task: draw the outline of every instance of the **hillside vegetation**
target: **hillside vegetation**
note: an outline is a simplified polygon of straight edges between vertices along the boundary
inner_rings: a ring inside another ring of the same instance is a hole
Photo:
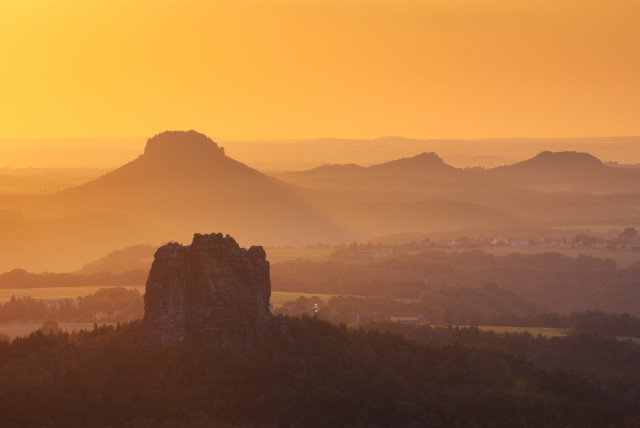
[[[229,348],[203,347],[187,344],[178,347],[154,348],[144,344],[140,323],[101,328],[73,335],[44,335],[39,332],[10,344],[0,343],[0,423],[4,426],[100,427],[113,426],[133,427],[208,426],[246,427],[332,426],[377,427],[459,426],[465,427],[562,426],[635,426],[640,415],[636,402],[626,399],[623,391],[610,390],[588,379],[561,369],[548,370],[497,350],[452,345],[421,345],[392,334],[371,330],[349,330],[308,317],[288,320],[294,338],[265,343],[253,348]]]
[[[619,269],[613,260],[580,255],[576,259],[553,252],[524,255],[514,253],[502,256],[491,255],[478,250],[453,252],[428,251],[412,254],[408,253],[380,259],[341,259],[338,255],[332,260],[318,262],[288,261],[272,265],[272,282],[274,290],[281,291],[362,296],[388,296],[399,299],[410,299],[415,301],[417,311],[437,318],[448,310],[459,314],[458,323],[467,319],[477,323],[486,323],[489,316],[501,314],[523,315],[550,312],[566,314],[571,312],[598,309],[606,312],[640,314],[640,285],[640,263]]]

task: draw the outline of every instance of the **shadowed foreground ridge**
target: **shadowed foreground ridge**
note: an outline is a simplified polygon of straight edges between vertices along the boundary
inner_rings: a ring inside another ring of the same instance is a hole
[[[195,234],[191,245],[186,246],[176,243],[170,243],[159,248],[156,253],[146,285],[144,325],[149,342],[158,345],[174,345],[189,340],[224,345],[250,345],[266,338],[271,319],[269,304],[271,291],[269,266],[264,249],[260,246],[253,246],[248,250],[240,247],[232,237],[219,234]]]

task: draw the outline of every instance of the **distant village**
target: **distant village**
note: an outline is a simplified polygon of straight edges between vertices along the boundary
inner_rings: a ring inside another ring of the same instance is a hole
[[[457,249],[514,248],[539,247],[543,249],[567,247],[571,248],[582,247],[600,247],[613,250],[619,250],[640,251],[640,235],[635,228],[631,227],[620,231],[614,228],[606,234],[597,234],[591,235],[580,233],[572,237],[552,237],[540,238],[485,236],[471,238],[466,236],[462,236],[455,239],[425,239],[400,245],[380,244],[356,244],[336,246],[336,259],[349,253],[356,254],[362,258],[383,258],[392,256],[398,251],[416,249]]]
[[[428,239],[417,244],[429,248],[465,248],[508,247],[520,248],[525,247],[556,247],[567,246],[572,247],[595,246],[602,246],[611,249],[621,249],[640,250],[640,238],[635,228],[628,228],[616,236],[610,236],[579,234],[573,237],[568,237],[534,238],[526,239],[521,237],[517,238],[507,238],[495,236],[485,236],[477,238],[469,238],[465,236],[455,239],[450,240],[446,239],[433,241]]]

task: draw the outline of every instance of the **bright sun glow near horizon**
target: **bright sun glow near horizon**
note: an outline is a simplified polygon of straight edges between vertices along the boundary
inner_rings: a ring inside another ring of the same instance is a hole
[[[219,138],[377,137],[391,134],[420,138],[545,137],[640,135],[640,25],[640,2],[633,0],[596,1],[574,0],[523,2],[500,0],[376,0],[234,1],[162,0],[44,0],[6,1],[0,3],[0,138],[147,137],[166,129],[196,129]]]

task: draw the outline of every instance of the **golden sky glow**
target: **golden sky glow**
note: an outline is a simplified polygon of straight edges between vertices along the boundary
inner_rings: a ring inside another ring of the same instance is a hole
[[[640,135],[640,0],[524,0],[294,0],[227,1],[165,0],[1,0],[0,5],[0,137],[147,137],[166,129],[196,129],[215,138],[373,137],[391,135],[424,138],[540,137]]]

